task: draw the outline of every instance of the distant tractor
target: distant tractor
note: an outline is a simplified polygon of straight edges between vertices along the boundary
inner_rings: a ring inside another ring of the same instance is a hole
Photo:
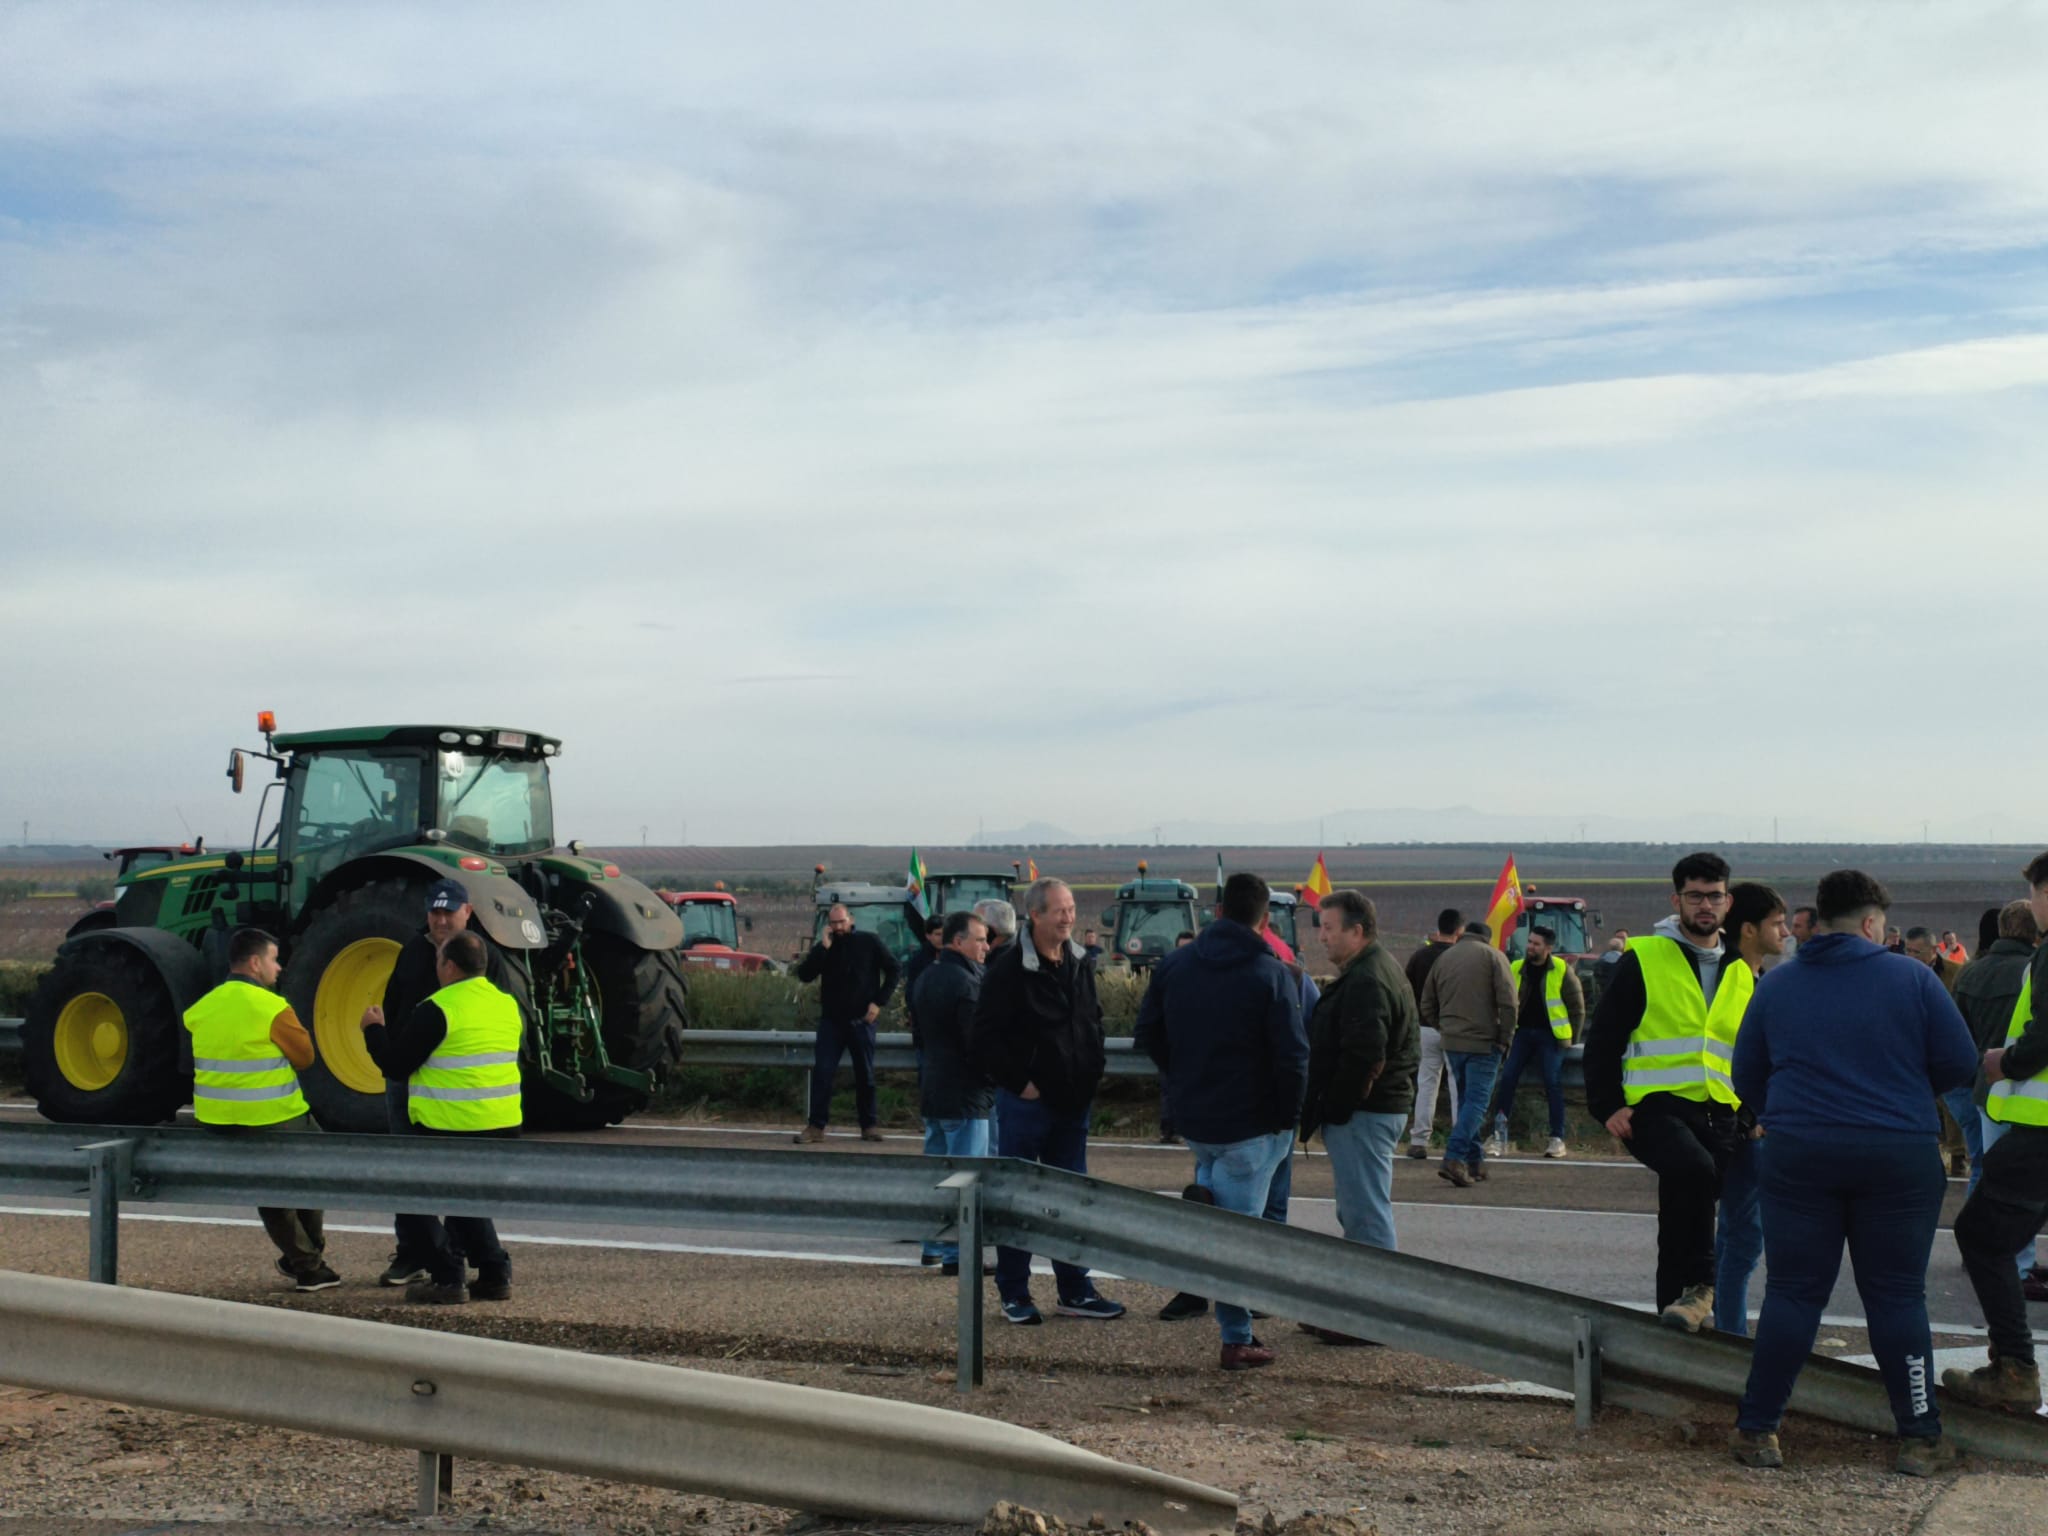
[[[740,927],[752,931],[752,919],[738,915],[735,898],[721,887],[710,891],[675,892],[659,891],[660,897],[674,909],[683,922],[682,959],[687,966],[728,971],[753,972],[774,968],[768,955],[740,950],[739,946]]]
[[[970,909],[981,900],[990,899],[1011,902],[1016,883],[1015,873],[985,872],[926,872],[924,886],[929,910],[934,915],[942,916],[956,910]]]
[[[1134,969],[1146,969],[1175,947],[1179,934],[1198,930],[1197,892],[1192,885],[1174,878],[1149,878],[1147,862],[1139,861],[1139,877],[1118,887],[1115,904],[1103,911],[1102,923],[1111,930],[1110,953],[1120,957]]]
[[[822,939],[828,910],[836,904],[847,907],[857,929],[876,935],[900,965],[908,962],[923,945],[923,930],[926,919],[908,886],[888,886],[864,882],[824,882],[822,869],[813,888],[814,903],[813,944]]]
[[[191,1059],[181,1013],[224,974],[227,935],[237,926],[261,926],[279,937],[285,951],[284,995],[313,1037],[317,1060],[300,1078],[313,1112],[329,1130],[383,1130],[383,1078],[366,1053],[358,1023],[365,1006],[380,1002],[400,946],[422,930],[427,888],[445,876],[461,880],[474,908],[473,928],[505,956],[527,1024],[522,1053],[526,1123],[537,1128],[590,1128],[614,1122],[646,1105],[663,1071],[676,1061],[686,1020],[680,919],[656,894],[612,865],[555,849],[549,771],[560,742],[531,732],[455,725],[411,725],[281,734],[263,712],[264,751],[230,753],[229,778],[240,793],[251,756],[276,765],[258,807],[256,843],[249,852],[177,858],[133,871],[117,902],[114,925],[68,937],[29,1005],[21,1034],[25,1081],[41,1112],[52,1121],[150,1124],[169,1118],[191,1095]],[[280,819],[262,835],[270,794],[282,784]]]
[[[115,910],[122,894],[134,874],[181,858],[197,857],[205,852],[205,842],[203,837],[180,845],[157,845],[119,848],[102,853],[103,858],[116,862],[114,898],[96,903],[92,909],[72,924],[66,935],[67,940],[84,932],[116,925]]]
[[[1298,893],[1273,889],[1270,894],[1269,917],[1269,930],[1280,938],[1300,957],[1301,941],[1299,931],[1301,916],[1306,913],[1310,925],[1319,926],[1320,921],[1317,909],[1303,906]]]

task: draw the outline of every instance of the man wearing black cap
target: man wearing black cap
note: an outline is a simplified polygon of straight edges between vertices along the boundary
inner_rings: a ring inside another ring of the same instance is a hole
[[[440,948],[449,938],[468,929],[472,909],[465,886],[451,877],[438,880],[428,891],[425,929],[401,948],[385,987],[383,1004],[366,1009],[362,1021],[365,1027],[409,1018],[415,1007],[438,989],[437,967]],[[428,1278],[428,1254],[408,1251],[405,1238],[418,1229],[402,1214],[394,1220],[396,1248],[389,1266],[379,1277],[380,1285],[397,1287]],[[410,1134],[407,1079],[386,1080],[387,1131],[391,1134]],[[496,947],[487,945],[487,979],[500,990],[512,990],[512,980],[506,961]]]

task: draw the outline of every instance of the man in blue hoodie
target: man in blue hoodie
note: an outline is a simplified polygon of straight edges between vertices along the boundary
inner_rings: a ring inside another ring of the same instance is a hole
[[[1290,1154],[1307,1081],[1308,1045],[1300,1005],[1301,988],[1256,929],[1269,906],[1270,888],[1259,876],[1239,872],[1225,881],[1219,916],[1194,942],[1161,957],[1140,1006],[1134,1042],[1154,1060],[1167,1082],[1177,1126],[1196,1158],[1196,1180],[1222,1208],[1256,1216],[1264,1212],[1274,1175]],[[1250,1313],[1242,1306],[1218,1301],[1222,1369],[1243,1370],[1270,1364],[1274,1356],[1252,1333]]]

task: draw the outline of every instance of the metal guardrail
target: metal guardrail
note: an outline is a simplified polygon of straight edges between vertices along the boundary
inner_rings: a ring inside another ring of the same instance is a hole
[[[0,1381],[420,1450],[420,1509],[432,1514],[452,1454],[677,1489],[831,1515],[973,1524],[1004,1499],[1057,1514],[1077,1528],[1102,1513],[1112,1530],[1137,1519],[1165,1533],[1231,1532],[1237,1515],[1235,1496],[1194,1482],[1116,1461],[998,1420],[925,1406],[452,1333],[0,1271]]]
[[[683,1064],[694,1067],[779,1068],[809,1072],[813,1064],[814,1035],[807,1031],[763,1031],[685,1030]],[[1106,1039],[1106,1074],[1113,1077],[1156,1077],[1155,1064],[1127,1036]],[[879,1070],[915,1071],[918,1063],[908,1033],[883,1033],[876,1036],[876,1065]],[[0,1061],[19,1054],[20,1019],[0,1019]],[[1563,1070],[1565,1085],[1573,1090],[1582,1087],[1582,1047],[1575,1045],[1567,1048]]]
[[[1739,1396],[1750,1368],[1749,1341],[1678,1333],[1625,1308],[1012,1160],[923,1158],[892,1155],[260,1133],[224,1137],[201,1130],[0,1125],[0,1186],[46,1194],[92,1193],[90,1260],[95,1279],[115,1278],[121,1198],[215,1204],[415,1209],[586,1222],[823,1232],[896,1238],[955,1235],[960,1245],[958,1388],[967,1392],[983,1380],[983,1242],[1020,1246],[1042,1256],[1111,1268],[1164,1286],[1228,1300],[1503,1376],[1573,1391],[1582,1427],[1602,1400],[1659,1413],[1696,1411],[1698,1394]],[[1867,1431],[1890,1432],[1890,1406],[1877,1374],[1816,1357],[1805,1366],[1791,1408]],[[2048,1426],[1945,1403],[1945,1427],[1964,1448],[1992,1456],[2048,1464]]]

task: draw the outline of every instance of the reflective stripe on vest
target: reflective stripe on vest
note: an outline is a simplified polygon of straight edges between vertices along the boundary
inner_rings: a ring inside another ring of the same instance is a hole
[[[1708,1009],[1698,977],[1675,939],[1654,935],[1629,940],[1628,948],[1639,956],[1646,996],[1644,1015],[1629,1043],[1622,1068],[1625,1101],[1633,1106],[1650,1092],[1669,1092],[1693,1100],[1739,1105],[1730,1074],[1735,1040],[1755,984],[1755,975],[1733,950],[1725,951],[1712,1009]]]
[[[519,1050],[523,1024],[516,1000],[483,977],[474,977],[436,991],[430,999],[443,1013],[448,1029],[443,1041],[411,1077],[408,1093],[410,1119],[435,1130],[473,1132],[518,1127],[522,1121]]]
[[[269,1126],[309,1112],[294,1070],[271,1038],[271,1025],[289,1006],[281,996],[251,981],[230,979],[201,997],[183,1016],[193,1040],[193,1105],[195,1118],[206,1125]]]
[[[1553,956],[1545,978],[1545,991],[1548,1019],[1553,1035],[1560,1043],[1570,1045],[1572,1036],[1572,1029],[1568,1010],[1563,999],[1564,963]],[[1524,961],[1519,959],[1511,963],[1511,969],[1516,985],[1518,997]]]
[[[2048,1127],[2048,1076],[2038,1075],[2025,1079],[2005,1078],[1989,1087],[1985,1109],[1992,1119],[2001,1123]],[[2004,1045],[2009,1048],[2022,1037],[2031,1020],[2031,970],[2024,981],[2009,1026]]]

